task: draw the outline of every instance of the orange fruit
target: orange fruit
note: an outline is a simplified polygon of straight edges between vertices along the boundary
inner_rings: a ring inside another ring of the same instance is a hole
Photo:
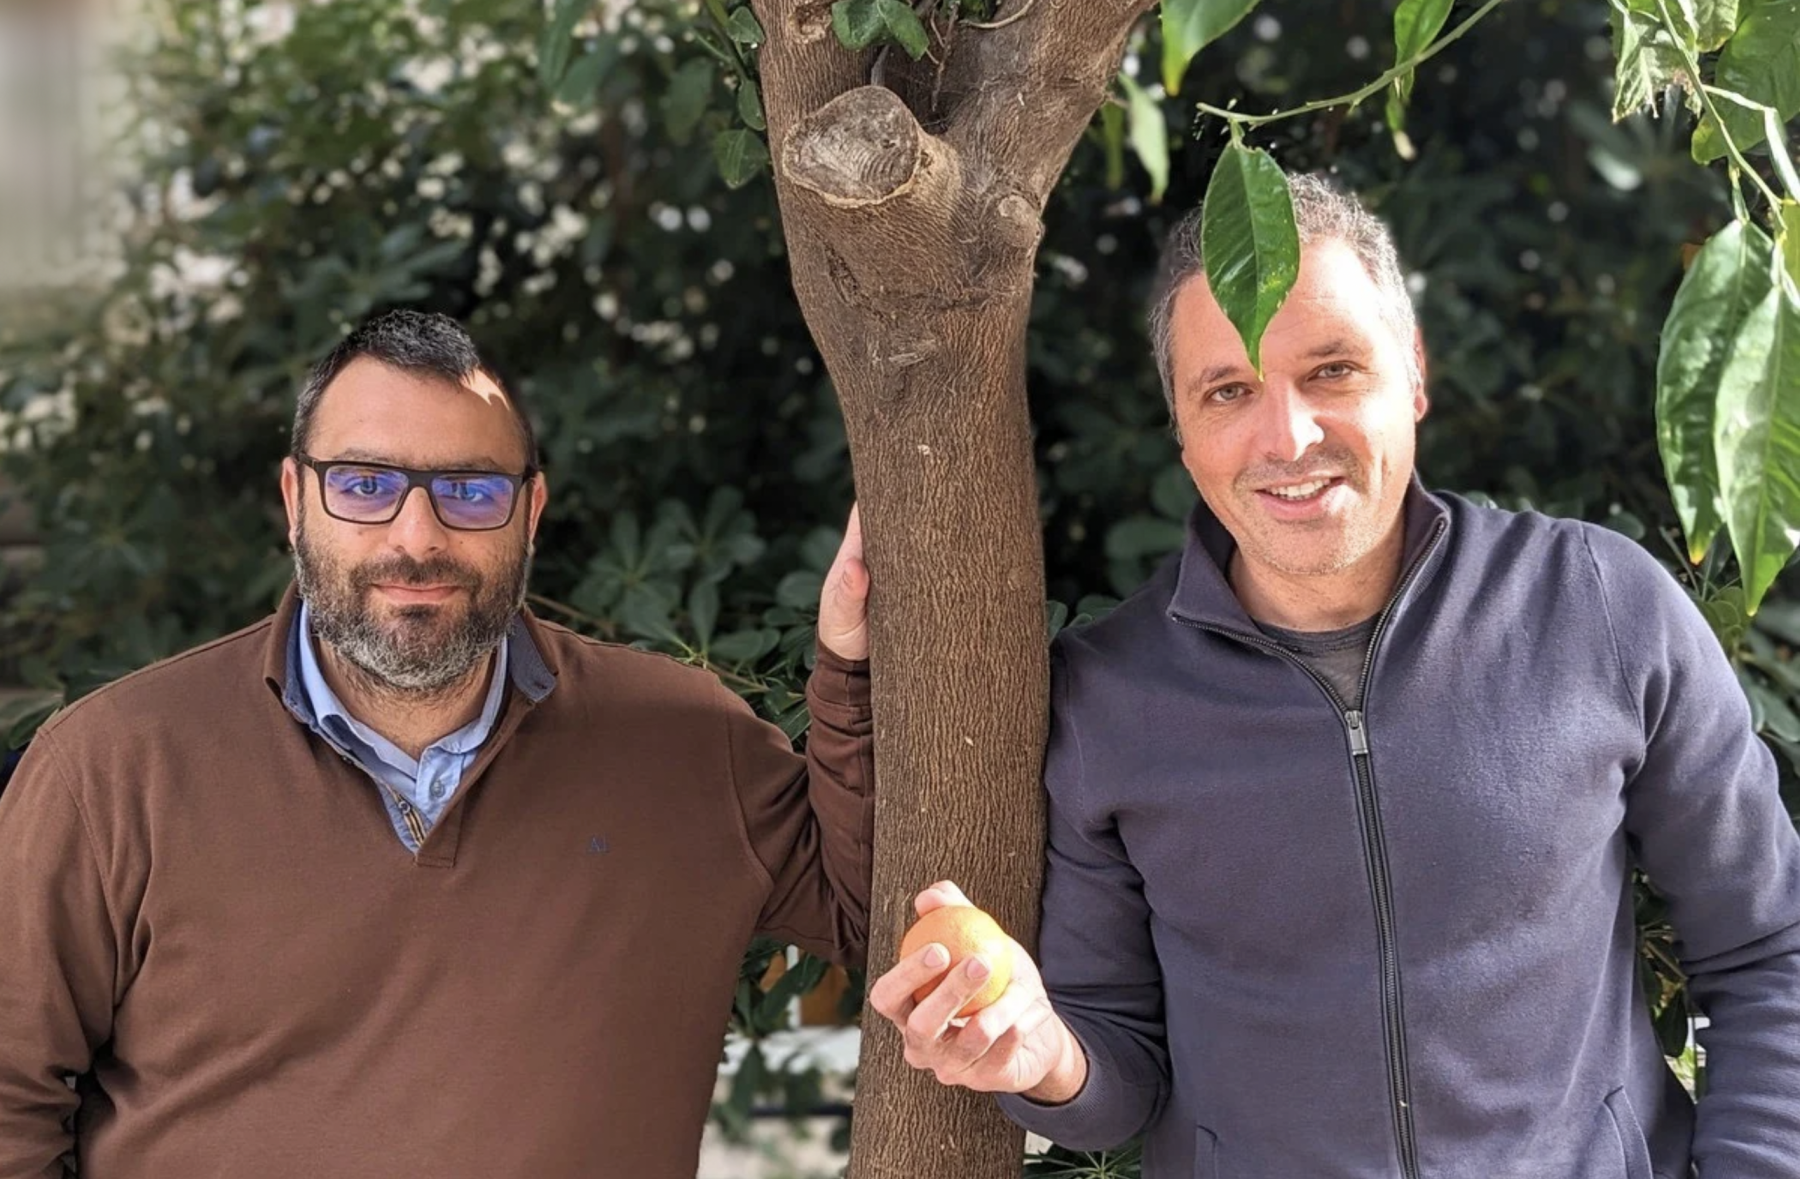
[[[992,971],[984,985],[957,1013],[957,1018],[965,1018],[993,1003],[1005,990],[1010,980],[1012,963],[1011,941],[1002,928],[989,914],[971,905],[952,905],[933,910],[920,918],[904,935],[899,955],[904,958],[933,943],[943,945],[950,954],[950,965],[914,992],[915,1002],[921,1002],[954,970],[972,956],[980,955]]]

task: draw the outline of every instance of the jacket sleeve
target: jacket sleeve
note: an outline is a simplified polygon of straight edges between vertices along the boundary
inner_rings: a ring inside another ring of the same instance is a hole
[[[758,933],[785,940],[842,965],[860,966],[865,960],[871,885],[874,814],[873,728],[867,663],[842,660],[822,645],[806,692],[812,719],[804,759],[796,754],[783,730],[756,717],[747,704],[726,690],[733,775],[753,850],[772,883],[758,922]]]
[[[1087,799],[1067,662],[1060,641],[1052,656],[1052,719],[1044,775],[1048,798],[1048,847],[1039,944],[1040,967],[1053,1008],[1077,1037],[1087,1055],[1088,1073],[1083,1089],[1071,1101],[1050,1107],[1013,1094],[1000,1097],[1001,1110],[1018,1125],[1068,1148],[1094,1150],[1116,1147],[1147,1127],[1166,1103],[1171,1085],[1165,1034],[1161,972],[1150,933],[1150,913],[1141,877],[1129,861],[1111,812]]]
[[[0,800],[0,1051],[0,1179],[49,1179],[65,1174],[61,1160],[74,1146],[68,1123],[79,1102],[68,1079],[89,1071],[96,1048],[111,1036],[118,955],[115,927],[87,823],[77,806],[48,735],[40,733]]]
[[[1706,1055],[1706,1087],[1698,1111],[1692,1154],[1704,1179],[1772,1179],[1792,1175],[1800,1152],[1800,839],[1779,795],[1776,769],[1768,748],[1755,736],[1748,704],[1724,653],[1699,612],[1671,578],[1633,543],[1589,531],[1613,626],[1628,702],[1643,716],[1643,755],[1627,785],[1627,832],[1642,868],[1668,902],[1692,996],[1709,1021],[1698,1037]]]

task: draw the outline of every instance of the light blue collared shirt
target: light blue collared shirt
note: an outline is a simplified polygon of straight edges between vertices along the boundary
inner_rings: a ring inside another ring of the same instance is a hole
[[[419,845],[405,813],[407,806],[416,814],[425,832],[439,819],[493,729],[503,701],[508,678],[511,635],[503,639],[497,650],[486,698],[479,717],[428,747],[417,760],[349,714],[324,678],[312,634],[309,606],[302,602],[296,626],[299,684],[313,728],[385,788],[382,799],[399,837],[408,849],[417,853]]]

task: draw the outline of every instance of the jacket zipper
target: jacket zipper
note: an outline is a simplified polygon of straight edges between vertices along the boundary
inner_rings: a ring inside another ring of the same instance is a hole
[[[1403,598],[1439,542],[1447,525],[1440,519],[1420,553],[1406,569],[1372,629],[1359,682],[1362,708],[1349,709],[1331,684],[1296,655],[1266,637],[1175,617],[1187,624],[1265,651],[1295,665],[1318,685],[1340,715],[1346,731],[1357,788],[1357,806],[1377,930],[1389,1090],[1394,1133],[1403,1179],[1420,1179],[1417,1137],[1413,1117],[1409,1066],[1405,1043],[1401,972],[1397,953],[1392,888],[1370,759],[1370,747],[1365,715],[1375,655],[1396,604]]]

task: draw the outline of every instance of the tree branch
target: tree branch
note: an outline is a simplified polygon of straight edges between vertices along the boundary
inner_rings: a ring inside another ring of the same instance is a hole
[[[853,54],[838,41],[831,28],[831,0],[752,0],[752,7],[767,35],[757,57],[772,150],[779,153],[781,140],[797,121],[867,80],[870,54]]]
[[[1026,178],[1027,197],[1041,208],[1117,74],[1128,35],[1138,19],[1155,5],[1155,0],[1009,0],[988,29],[977,29],[963,40],[964,50],[951,64],[945,91],[961,98],[946,136],[968,157],[977,156],[996,171]]]

